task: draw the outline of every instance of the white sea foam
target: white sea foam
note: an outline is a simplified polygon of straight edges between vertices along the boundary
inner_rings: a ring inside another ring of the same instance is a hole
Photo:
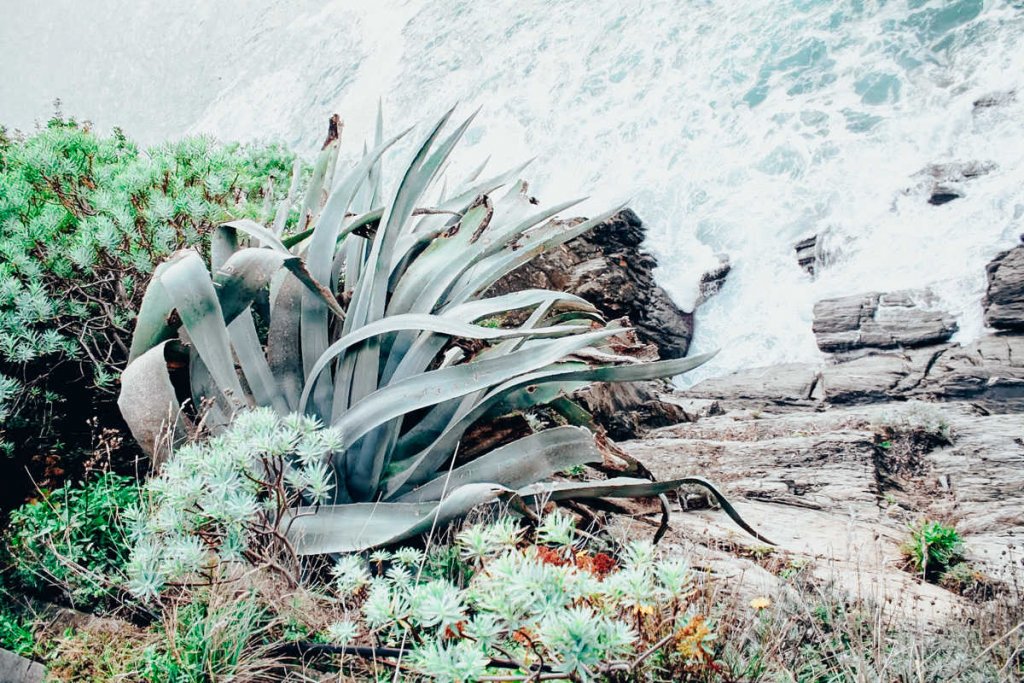
[[[403,1],[257,0],[229,3],[183,0],[172,3],[139,3],[134,0],[15,2],[0,33],[0,119],[23,127],[46,113],[49,100],[60,95],[68,111],[88,115],[101,126],[120,125],[147,142],[187,132],[205,132],[228,138],[277,136],[305,150],[314,150],[329,112],[341,112],[349,140],[360,140],[370,131],[378,97],[395,126],[435,116],[455,101],[484,108],[461,155],[467,168],[489,155],[497,167],[538,155],[530,174],[534,193],[550,201],[587,192],[589,212],[627,198],[650,227],[649,247],[660,257],[659,279],[683,307],[693,305],[699,274],[725,252],[735,266],[722,292],[698,310],[695,350],[723,347],[715,362],[692,377],[774,362],[819,360],[810,329],[812,304],[822,297],[896,288],[930,288],[938,298],[932,304],[958,314],[963,341],[980,334],[985,262],[998,250],[1015,244],[1024,222],[1024,5],[1006,0],[679,1],[624,3],[617,0]],[[938,207],[929,205],[912,175],[931,162],[992,160],[998,169],[965,185],[966,197]],[[812,282],[795,264],[792,244],[802,236],[826,232],[838,258]],[[981,94],[1017,89],[1015,101],[976,113],[971,103]]]

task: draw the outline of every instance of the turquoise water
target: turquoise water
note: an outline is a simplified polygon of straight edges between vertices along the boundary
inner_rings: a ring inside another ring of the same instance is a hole
[[[496,167],[538,155],[530,173],[533,192],[550,201],[588,193],[590,212],[627,198],[650,226],[649,246],[661,259],[660,280],[684,307],[692,305],[697,277],[724,252],[735,266],[724,291],[698,311],[697,349],[724,348],[706,374],[771,362],[820,359],[810,330],[811,308],[818,298],[874,289],[929,288],[932,303],[958,314],[965,341],[980,333],[985,261],[1024,232],[1024,5],[1003,0],[820,1],[788,0],[625,2],[618,0],[400,2],[283,1],[139,3],[125,0],[33,2],[14,1],[0,34],[0,119],[24,128],[46,113],[53,96],[103,126],[119,124],[145,141],[197,131],[228,138],[278,136],[306,150],[314,150],[329,112],[341,112],[353,150],[360,147],[379,97],[395,126],[431,118],[456,101],[483,109],[462,153],[466,169],[489,156]],[[964,186],[965,198],[935,208],[912,175],[931,162],[994,161],[997,170]],[[836,261],[814,282],[796,267],[791,244],[811,233],[825,234]],[[980,95],[1017,89],[1019,96],[1008,104],[975,113],[972,104]]]

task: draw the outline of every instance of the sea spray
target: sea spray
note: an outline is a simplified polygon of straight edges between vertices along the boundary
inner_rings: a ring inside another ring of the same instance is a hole
[[[589,213],[627,197],[649,226],[649,247],[660,259],[659,279],[683,307],[693,305],[699,275],[724,252],[735,266],[723,291],[698,310],[694,350],[724,349],[715,361],[687,379],[778,361],[820,361],[811,330],[812,303],[821,298],[872,290],[931,288],[934,305],[958,315],[963,341],[979,335],[985,264],[994,253],[1015,243],[1024,221],[1024,4],[1000,0],[662,2],[622,3],[615,0],[477,0],[464,2],[263,0],[233,4],[188,0],[162,5],[114,0],[85,4],[67,0],[17,7],[0,30],[0,98],[6,123],[24,127],[45,114],[49,100],[60,95],[68,111],[89,116],[101,126],[121,125],[148,142],[192,131],[232,138],[276,136],[312,152],[329,112],[342,112],[350,142],[370,135],[378,97],[394,126],[427,120],[454,102],[484,107],[464,154],[466,169],[488,156],[497,168],[537,155],[530,173],[531,191],[550,201],[587,192]],[[916,174],[931,163],[992,161],[995,170],[964,185],[962,198],[934,207]],[[813,280],[797,266],[792,244],[810,234],[823,234],[831,248],[831,263]],[[1013,93],[996,106],[975,109],[974,102],[991,92]]]

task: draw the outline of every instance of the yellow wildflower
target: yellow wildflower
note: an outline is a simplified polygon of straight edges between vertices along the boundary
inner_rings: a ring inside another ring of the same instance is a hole
[[[754,609],[759,611],[767,608],[771,606],[771,600],[766,597],[760,596],[751,600],[749,604]]]

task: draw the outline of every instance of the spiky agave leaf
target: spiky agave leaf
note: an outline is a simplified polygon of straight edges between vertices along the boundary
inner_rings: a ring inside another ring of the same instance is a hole
[[[145,448],[154,443],[154,424],[178,407],[162,351],[176,337],[189,348],[188,376],[195,402],[208,404],[213,428],[229,423],[232,412],[243,406],[269,406],[281,414],[297,410],[338,428],[343,436],[332,460],[337,481],[335,505],[295,512],[286,524],[309,553],[376,546],[421,532],[427,518],[434,525],[465,513],[472,506],[501,499],[524,507],[542,494],[533,487],[567,466],[600,461],[589,432],[570,426],[525,437],[444,474],[466,429],[483,418],[554,402],[561,406],[574,390],[592,381],[632,381],[680,374],[705,361],[707,357],[620,366],[612,355],[574,356],[623,330],[602,325],[594,306],[569,294],[536,289],[481,299],[493,283],[539,254],[586,232],[615,212],[571,224],[554,219],[576,201],[539,209],[525,194],[525,183],[513,183],[521,168],[448,192],[435,192],[438,173],[474,118],[470,117],[445,136],[450,111],[432,126],[412,155],[390,197],[382,190],[382,156],[401,136],[385,140],[378,125],[377,140],[322,203],[318,200],[335,163],[336,145],[324,149],[307,193],[297,234],[286,236],[251,221],[228,222],[213,236],[211,275],[195,252],[180,252],[158,268],[142,303],[122,391],[122,411]],[[586,487],[544,483],[547,496],[654,495],[672,489],[673,485],[614,480]],[[474,340],[471,353],[452,349],[454,339]],[[522,320],[519,324],[479,325],[483,319]],[[148,392],[153,400],[133,402]],[[426,198],[440,196],[432,208]]]

